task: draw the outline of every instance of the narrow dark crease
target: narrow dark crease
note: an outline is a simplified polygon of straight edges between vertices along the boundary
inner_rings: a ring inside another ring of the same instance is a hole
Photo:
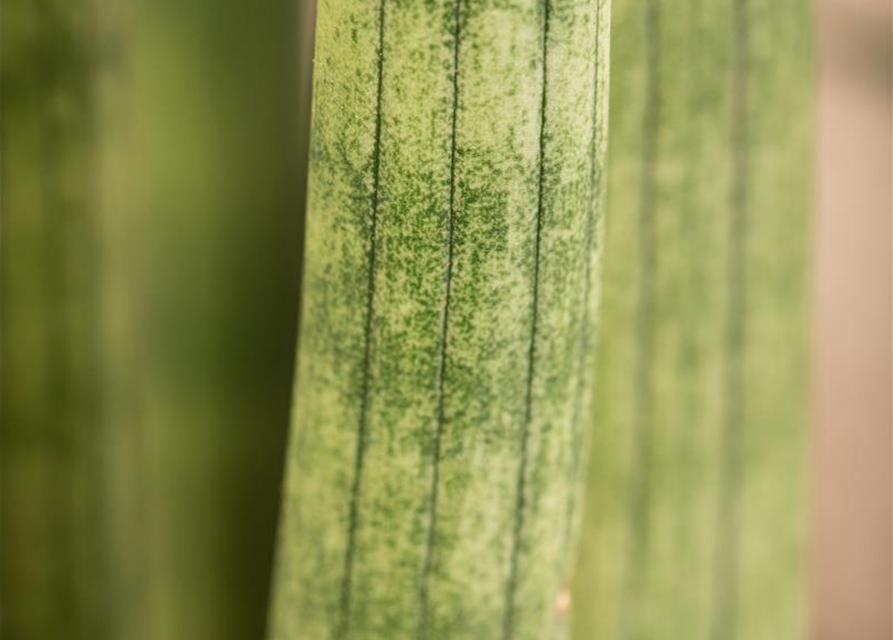
[[[361,399],[354,472],[349,511],[349,519],[341,594],[340,619],[334,635],[338,640],[348,637],[350,628],[352,584],[354,560],[358,527],[359,500],[368,427],[368,411],[370,382],[371,344],[374,309],[374,300],[376,241],[379,201],[382,110],[384,52],[384,36],[385,0],[380,0],[378,16],[379,23],[377,73],[378,73],[372,160],[373,181],[368,266],[368,274],[361,389]]]
[[[46,348],[42,356],[47,371],[45,393],[53,402],[58,419],[71,421],[75,403],[72,386],[65,375],[72,376],[75,368],[72,358],[70,336],[65,325],[71,300],[63,275],[66,269],[71,247],[64,242],[64,228],[74,216],[66,207],[57,182],[61,163],[57,145],[64,144],[66,131],[45,114],[40,114],[44,128],[39,143],[39,163],[43,171],[38,203],[42,220],[39,241],[43,273],[41,280],[41,306],[45,309],[57,309],[56,313],[47,314],[46,337]],[[78,569],[74,553],[77,534],[67,526],[66,510],[58,505],[60,492],[63,496],[61,503],[68,507],[73,496],[72,482],[65,482],[62,487],[54,486],[53,475],[42,488],[41,512],[50,530],[64,533],[64,543],[52,545],[52,563],[65,575],[77,575]],[[78,605],[83,603],[66,587],[64,580],[51,580],[45,595],[55,611],[62,612],[72,619],[76,635],[83,621]],[[61,443],[61,452],[54,447],[54,453],[59,456],[54,462],[68,474],[77,473],[71,468],[77,457],[78,437],[59,437],[58,424],[53,424],[48,431],[54,432]],[[47,15],[45,20],[53,20],[55,16]],[[38,420],[45,419],[49,416],[41,415]],[[41,440],[49,439],[45,434]]]
[[[661,77],[659,52],[660,14],[657,0],[647,0],[644,6],[645,31],[644,42],[646,53],[644,81],[645,108],[643,122],[642,170],[639,219],[640,269],[635,324],[635,346],[633,412],[631,435],[631,455],[627,496],[627,511],[630,531],[623,577],[620,635],[623,639],[637,639],[640,635],[637,624],[643,613],[637,605],[644,577],[645,557],[649,533],[648,505],[651,488],[649,461],[651,452],[652,398],[652,375],[654,352],[654,312],[656,256],[657,251],[655,227],[657,149],[660,124],[660,98],[659,93]]]
[[[601,3],[597,1],[593,83],[592,133],[590,143],[590,200],[587,212],[584,243],[584,289],[582,301],[583,309],[580,334],[580,350],[578,364],[579,371],[571,423],[574,434],[578,433],[588,378],[586,372],[590,342],[591,257],[596,215],[600,204],[601,186],[598,166],[599,136],[599,121],[598,114],[600,98],[599,91],[601,12]],[[576,485],[580,480],[579,476],[582,464],[581,457],[587,454],[573,437],[570,443],[571,455],[569,494],[563,549],[563,562],[566,566],[569,560],[574,517],[577,507],[577,493]],[[581,429],[586,429],[590,425],[584,425]],[[561,573],[566,573],[566,567]]]
[[[539,134],[538,183],[533,283],[531,310],[531,325],[524,407],[524,415],[521,432],[520,459],[517,480],[516,498],[510,568],[506,589],[506,605],[503,622],[503,640],[512,640],[514,633],[517,588],[521,542],[524,523],[526,480],[528,461],[528,445],[532,415],[532,396],[535,367],[537,329],[538,322],[540,253],[542,230],[542,218],[544,194],[545,136],[548,81],[548,45],[551,5],[551,0],[543,0],[544,12],[542,46],[542,79]]]
[[[747,0],[733,0],[732,76],[733,80],[731,138],[732,169],[731,212],[728,241],[727,286],[728,302],[724,351],[724,409],[721,439],[721,469],[717,529],[718,538],[716,571],[710,637],[714,640],[729,640],[735,637],[736,620],[738,535],[738,505],[741,476],[741,451],[743,394],[742,361],[745,345],[746,282],[744,249],[747,235],[748,133],[748,47]]]
[[[0,288],[5,286],[7,268],[8,252],[6,248],[7,235],[6,222],[8,216],[7,171],[7,141],[6,114],[8,102],[6,85],[9,64],[6,50],[5,31],[7,23],[5,2],[0,1],[0,209],[5,215],[0,214]],[[0,327],[7,327],[5,296],[0,295]],[[5,415],[6,405],[6,399],[4,395],[4,386],[0,384],[0,420]],[[7,353],[6,342],[8,331],[0,335],[0,353]],[[5,379],[5,361],[0,356],[0,379]],[[3,587],[0,585],[0,600],[6,600]]]
[[[441,452],[441,445],[445,422],[445,385],[447,342],[453,266],[455,198],[456,188],[456,149],[459,85],[459,70],[460,16],[461,0],[454,0],[452,21],[453,26],[452,94],[450,140],[449,191],[447,227],[447,261],[444,286],[445,291],[441,330],[440,357],[438,377],[437,421],[433,441],[431,488],[428,509],[428,530],[419,587],[419,617],[416,635],[418,640],[424,640],[428,637],[429,625],[429,586],[436,536],[438,495]]]
[[[705,253],[703,248],[704,236],[703,207],[699,206],[697,173],[700,156],[699,144],[701,131],[697,121],[701,110],[700,83],[689,82],[686,90],[685,107],[688,115],[684,130],[684,152],[685,172],[683,180],[684,204],[680,217],[685,231],[680,244],[689,256],[699,256]],[[701,350],[698,337],[703,331],[696,319],[680,328],[682,356],[677,364],[675,374],[678,380],[683,381],[683,390],[680,394],[681,424],[685,426],[678,439],[675,455],[677,460],[683,460],[695,451],[698,432],[703,427],[698,385],[691,382],[691,377],[701,370]],[[705,34],[700,26],[702,11],[701,0],[688,0],[687,40],[685,62],[689,75],[693,78],[701,77],[706,73],[703,67]],[[675,528],[675,538],[679,545],[690,536],[687,532],[693,520],[695,502],[689,499],[693,477],[687,471],[680,474],[680,493],[676,502],[678,513]],[[687,297],[694,293],[700,297],[709,288],[704,276],[706,259],[688,259],[683,279]],[[688,298],[684,303],[688,309],[692,303]]]

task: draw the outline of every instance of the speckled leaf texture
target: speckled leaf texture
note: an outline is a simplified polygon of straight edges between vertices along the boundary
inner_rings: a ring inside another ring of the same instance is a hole
[[[808,271],[811,113],[810,12],[806,0],[616,0],[615,8],[605,277],[593,443],[582,550],[574,588],[574,640],[798,640],[806,637],[804,603],[807,428]]]
[[[609,4],[595,0],[321,0],[318,11],[304,293],[295,401],[270,633],[271,640],[380,639],[549,639],[562,624],[553,604],[566,582],[577,482],[589,423],[592,352],[598,285],[599,198],[603,164]]]

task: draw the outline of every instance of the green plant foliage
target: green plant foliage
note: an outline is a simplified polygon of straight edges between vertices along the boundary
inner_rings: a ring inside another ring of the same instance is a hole
[[[299,160],[298,49],[295,45],[299,3],[254,3],[231,0],[139,0],[132,42],[132,107],[137,151],[139,221],[129,243],[141,254],[141,411],[146,534],[147,578],[143,584],[149,639],[243,640],[263,638],[289,408],[300,273],[303,169]]]
[[[613,67],[605,279],[595,422],[583,549],[574,589],[574,637],[580,640],[748,640],[804,637],[807,382],[807,315],[810,166],[810,22],[807,1],[740,0],[677,2],[673,0],[619,0],[615,4]]]
[[[322,0],[318,13],[304,293],[295,403],[271,626],[274,640],[363,638],[498,639],[542,638],[561,622],[553,606],[565,580],[573,508],[589,410],[589,370],[597,285],[598,194],[602,171],[608,4],[594,0],[443,0],[424,2]]]
[[[303,185],[301,111],[307,67],[296,45],[299,5],[273,3],[260,7],[238,2],[110,0],[3,0],[2,13],[2,345],[2,531],[0,535],[2,635],[10,640],[168,640],[240,640],[263,637],[288,414],[300,267]]]
[[[95,154],[91,76],[93,23],[87,2],[55,0],[5,0],[2,7],[2,92],[0,199],[2,222],[2,322],[2,410],[2,528],[0,538],[3,637],[33,640],[104,638],[103,611],[107,565],[99,524],[102,520],[102,441],[105,431],[99,414],[98,329],[94,312],[97,296],[96,225],[92,176]]]
[[[144,327],[140,220],[137,194],[141,186],[139,154],[134,134],[133,79],[130,66],[136,10],[132,1],[102,0],[94,6],[95,30],[90,39],[96,63],[91,71],[93,106],[95,160],[91,176],[96,244],[98,294],[92,312],[100,339],[96,345],[102,388],[99,418],[104,427],[102,441],[102,484],[103,518],[94,524],[101,534],[108,565],[102,610],[106,639],[146,640],[151,634],[144,595],[150,560],[147,548],[149,526],[146,518],[144,440],[141,406],[144,399]]]

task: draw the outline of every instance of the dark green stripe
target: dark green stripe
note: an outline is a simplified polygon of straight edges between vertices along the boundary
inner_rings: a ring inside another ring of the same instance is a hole
[[[532,388],[535,369],[539,285],[540,253],[544,188],[545,140],[548,76],[548,41],[551,0],[543,0],[544,11],[542,49],[542,79],[540,113],[537,203],[536,214],[536,223],[530,340],[524,404],[524,417],[521,431],[520,460],[518,471],[510,570],[506,592],[506,605],[503,624],[503,640],[511,640],[514,634],[515,603],[519,566],[519,558],[524,520],[526,478],[528,462],[528,446],[532,413]]]
[[[429,595],[429,581],[436,537],[438,492],[442,437],[445,423],[445,412],[444,407],[447,340],[449,325],[449,313],[453,265],[455,200],[456,186],[456,148],[459,84],[460,13],[461,0],[455,0],[453,7],[453,41],[452,100],[450,122],[450,156],[449,179],[450,183],[447,225],[447,266],[445,276],[445,297],[441,335],[440,356],[438,379],[437,421],[433,444],[433,454],[431,486],[428,510],[428,532],[420,583],[418,640],[423,640],[428,637]]]
[[[383,71],[384,66],[385,0],[380,0],[379,13],[376,108],[372,162],[373,183],[371,209],[371,223],[368,256],[368,275],[362,372],[360,416],[357,437],[354,474],[349,512],[348,538],[344,563],[344,574],[341,590],[341,619],[335,633],[336,638],[348,637],[350,625],[352,581],[357,532],[359,525],[359,499],[365,449],[367,441],[372,329],[374,314],[376,239],[379,203],[382,117]]]
[[[747,283],[744,251],[747,233],[748,137],[748,45],[747,0],[733,0],[732,80],[733,84],[730,152],[732,171],[728,264],[728,306],[726,322],[724,377],[724,411],[721,436],[721,471],[718,516],[718,548],[716,585],[713,591],[714,600],[712,613],[711,636],[714,640],[730,640],[737,636],[737,568],[739,552],[738,529],[738,508],[741,479],[741,457],[743,385],[743,357],[746,343],[745,326]]]
[[[579,373],[572,423],[574,430],[586,429],[589,425],[580,425],[584,399],[589,390],[590,379],[586,374],[586,370],[590,345],[590,304],[592,275],[591,270],[591,254],[596,216],[600,207],[601,191],[601,177],[598,170],[598,148],[599,132],[597,112],[599,108],[598,89],[601,21],[602,17],[601,4],[597,4],[596,16],[595,55],[593,78],[593,91],[592,132],[590,144],[590,206],[587,212],[584,259],[584,293],[582,301],[583,307],[580,341],[581,345],[578,364]],[[568,508],[568,513],[565,532],[565,547],[564,562],[570,560],[572,531],[578,491],[573,489],[580,480],[580,469],[584,452],[576,438],[572,440]]]
[[[657,144],[660,125],[660,10],[657,0],[647,0],[644,6],[645,34],[645,63],[644,86],[645,103],[643,122],[642,170],[638,227],[640,268],[635,323],[635,351],[632,438],[631,480],[629,485],[627,511],[630,532],[622,586],[623,594],[620,634],[622,638],[639,638],[638,623],[642,613],[638,605],[643,584],[649,528],[648,508],[651,477],[650,471],[653,385],[655,270],[657,253],[655,223],[656,177],[658,158]]]

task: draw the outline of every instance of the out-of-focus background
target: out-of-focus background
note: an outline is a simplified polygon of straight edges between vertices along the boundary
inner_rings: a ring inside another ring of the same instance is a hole
[[[0,635],[7,640],[128,638],[236,639],[263,638],[289,412],[300,278],[312,6],[300,1],[247,3],[240,0],[1,0],[2,89],[0,206],[2,210],[2,398],[0,574]]]
[[[891,544],[891,485],[891,353],[891,218],[891,170],[891,85],[893,58],[891,47],[891,3],[886,0],[819,0],[817,7],[818,48],[816,201],[814,295],[814,441],[812,557],[813,626],[816,640],[879,640],[891,637]]]
[[[93,640],[103,632],[119,638],[260,639],[264,621],[288,411],[300,271],[303,170],[313,7],[310,2],[248,3],[228,0],[2,0],[2,89],[0,229],[2,400],[0,432],[0,606],[4,639],[56,638]],[[893,636],[893,478],[891,472],[893,417],[893,267],[891,263],[893,24],[890,0],[816,0],[817,53],[813,329],[813,461],[810,594],[814,640],[886,640]],[[102,486],[111,537],[56,538],[60,531],[85,529],[78,519],[97,510],[95,486]],[[107,616],[108,601],[135,608]],[[70,512],[44,508],[61,495]],[[84,574],[78,582],[53,580],[63,572]]]

